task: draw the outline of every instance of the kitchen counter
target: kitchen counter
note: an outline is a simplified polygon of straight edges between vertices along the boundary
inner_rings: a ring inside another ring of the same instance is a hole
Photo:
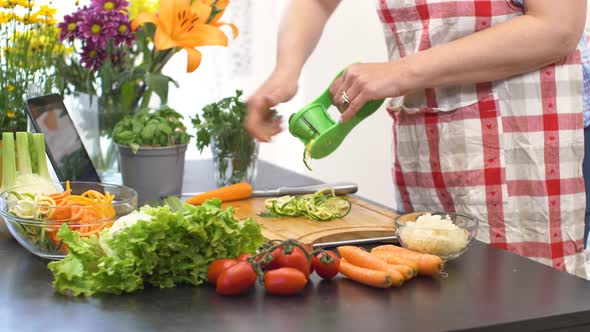
[[[321,281],[314,275],[311,283],[300,296],[283,298],[266,295],[260,287],[246,295],[232,298],[219,296],[210,286],[194,288],[158,289],[150,288],[133,294],[87,298],[68,298],[55,294],[51,286],[51,274],[46,267],[47,261],[30,254],[13,240],[2,238],[0,244],[0,331],[219,331],[405,331],[558,331],[590,331],[590,282],[555,270],[527,259],[476,242],[464,256],[448,264],[446,270],[448,278],[419,278],[409,281],[402,288],[382,290],[369,288],[339,277],[331,282]],[[314,184],[313,180],[263,162],[260,166],[256,188],[270,188],[279,185],[301,185]],[[208,161],[187,162],[185,191],[202,191],[213,188],[212,167]]]

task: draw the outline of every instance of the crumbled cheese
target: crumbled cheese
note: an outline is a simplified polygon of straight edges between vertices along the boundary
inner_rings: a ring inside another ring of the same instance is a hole
[[[432,215],[428,213],[418,217],[415,222],[407,222],[405,227],[400,228],[400,238],[409,249],[440,256],[449,256],[458,252],[465,248],[468,244],[469,233],[466,230],[455,225],[448,216],[444,219],[439,215]]]

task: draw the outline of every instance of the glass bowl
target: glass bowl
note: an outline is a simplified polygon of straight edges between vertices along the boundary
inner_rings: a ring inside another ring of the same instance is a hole
[[[404,248],[423,253],[436,255],[447,261],[453,260],[459,257],[466,252],[476,237],[479,224],[479,219],[467,215],[455,213],[433,212],[429,213],[434,217],[440,216],[440,218],[449,220],[459,228],[454,229],[441,222],[441,227],[434,225],[415,224],[419,217],[427,214],[430,212],[416,212],[398,216],[394,220],[396,230],[396,234],[400,243]]]
[[[67,254],[67,248],[56,234],[63,224],[67,224],[70,230],[80,232],[81,236],[97,235],[101,230],[111,227],[115,220],[132,212],[137,209],[138,201],[138,196],[136,191],[128,187],[108,184],[88,182],[70,182],[71,195],[80,195],[85,192],[91,190],[101,194],[110,193],[115,198],[109,203],[86,206],[81,205],[63,206],[46,201],[35,200],[34,196],[29,196],[30,199],[22,200],[26,195],[20,195],[21,200],[12,192],[17,191],[19,187],[0,193],[0,213],[11,235],[24,247],[32,253],[43,258],[56,260],[61,259]],[[66,188],[66,183],[60,183],[62,188]]]

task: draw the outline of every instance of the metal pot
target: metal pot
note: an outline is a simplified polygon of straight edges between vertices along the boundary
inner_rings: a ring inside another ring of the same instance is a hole
[[[121,169],[123,184],[134,189],[138,192],[139,205],[143,205],[148,202],[154,200],[159,200],[163,197],[180,195],[182,191],[182,187],[185,161],[185,155],[187,148],[187,144],[177,145],[165,147],[141,147],[135,154],[130,147],[125,145],[116,144],[119,153],[119,161]]]

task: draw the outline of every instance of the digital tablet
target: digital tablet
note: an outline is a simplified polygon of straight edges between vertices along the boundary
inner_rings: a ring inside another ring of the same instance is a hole
[[[43,96],[27,99],[25,103],[26,109],[32,124],[36,131],[44,134],[46,142],[46,148],[48,156],[60,181],[79,181],[102,182],[93,164],[77,130],[65,106],[61,95],[55,94],[51,94]]]

